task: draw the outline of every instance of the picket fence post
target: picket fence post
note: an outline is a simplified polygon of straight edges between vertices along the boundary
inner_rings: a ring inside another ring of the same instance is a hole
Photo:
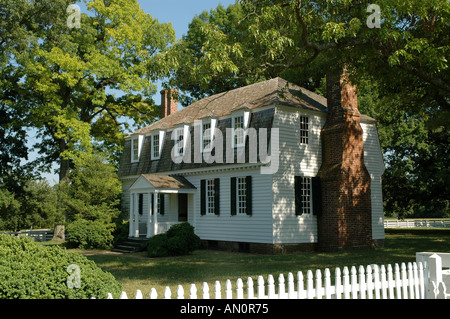
[[[255,299],[254,294],[254,288],[253,279],[250,277],[248,277],[247,284],[247,299]]]

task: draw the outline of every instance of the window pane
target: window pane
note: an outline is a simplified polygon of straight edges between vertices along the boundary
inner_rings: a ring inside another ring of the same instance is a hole
[[[215,192],[214,181],[213,179],[211,180],[207,180],[207,212],[210,214],[214,214],[215,200]]]
[[[247,201],[246,190],[246,178],[244,177],[240,177],[238,178],[237,179],[237,196],[238,210],[239,214],[246,214],[246,205]]]
[[[139,143],[138,139],[133,139],[132,142],[132,151],[133,160],[138,160],[139,156],[139,150],[138,145],[139,147]]]
[[[211,123],[206,123],[204,124],[203,125],[202,133],[203,141],[203,149],[209,148],[208,147],[211,141]],[[207,131],[208,130],[210,131]]]
[[[309,118],[304,116],[301,116],[300,119],[300,143],[303,144],[308,144],[309,126]]]
[[[160,156],[159,147],[159,135],[153,135],[152,138],[153,152],[153,156],[154,158],[158,158]]]
[[[302,210],[303,214],[310,214],[311,210],[311,178],[303,177],[302,180],[301,193],[302,199],[301,197],[302,203]]]
[[[244,120],[243,116],[239,116],[234,118],[234,127],[235,131],[234,134],[234,139],[235,145],[242,145],[244,142],[244,130],[243,132],[244,126]]]

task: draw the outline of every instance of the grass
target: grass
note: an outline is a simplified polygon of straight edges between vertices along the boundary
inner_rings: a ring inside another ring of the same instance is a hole
[[[236,280],[241,277],[244,282],[251,276],[256,283],[257,276],[261,275],[266,279],[271,273],[276,279],[281,272],[287,277],[288,272],[296,273],[301,270],[305,275],[307,270],[323,269],[328,268],[333,271],[336,267],[367,265],[372,264],[391,264],[414,261],[416,252],[424,251],[445,252],[450,252],[450,229],[415,229],[395,230],[389,229],[386,233],[385,247],[368,251],[354,251],[330,253],[296,253],[281,255],[261,255],[202,250],[195,251],[192,255],[166,258],[148,258],[145,252],[128,254],[122,254],[105,251],[90,250],[86,251],[77,250],[92,260],[104,270],[112,273],[121,284],[129,297],[133,297],[137,289],[141,290],[147,299],[151,288],[156,288],[159,297],[163,295],[165,287],[169,286],[175,295],[177,285],[181,284],[187,295],[191,284],[195,283],[199,291],[203,282],[207,282],[212,293],[214,282],[218,279],[223,287],[227,279],[231,280],[234,286]]]

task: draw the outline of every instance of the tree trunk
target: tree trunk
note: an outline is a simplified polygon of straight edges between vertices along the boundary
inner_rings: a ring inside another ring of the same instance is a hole
[[[68,176],[70,168],[70,159],[65,158],[60,155],[63,153],[66,149],[67,151],[67,144],[65,140],[64,139],[60,139],[58,140],[60,156],[59,159],[60,164],[59,173],[59,182],[61,182],[66,179],[68,178]]]

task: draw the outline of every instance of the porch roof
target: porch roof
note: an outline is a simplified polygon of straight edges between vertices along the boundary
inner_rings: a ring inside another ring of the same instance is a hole
[[[174,175],[172,176],[168,175],[146,174],[141,175],[151,184],[156,188],[161,188],[168,189],[166,188],[175,189],[196,189],[196,187],[191,184],[185,177],[181,176]]]
[[[177,175],[170,175],[148,174],[142,174],[134,184],[130,188],[130,190],[136,189],[140,189],[149,187],[153,188],[157,190],[175,191],[179,192],[196,190],[196,187],[189,182],[185,177]]]

